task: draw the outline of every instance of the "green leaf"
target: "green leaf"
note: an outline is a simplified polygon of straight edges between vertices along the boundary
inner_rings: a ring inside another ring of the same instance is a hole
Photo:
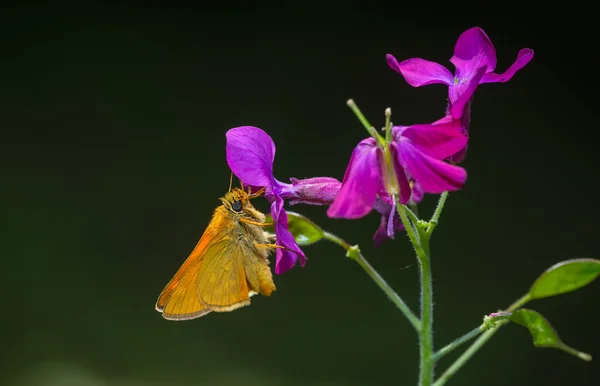
[[[581,352],[570,347],[563,343],[554,329],[548,321],[539,313],[535,311],[526,309],[521,309],[512,313],[510,320],[527,328],[530,332],[533,338],[534,345],[537,347],[548,348],[556,348],[578,357],[586,361],[591,361],[592,359],[591,355]]]
[[[322,239],[324,236],[323,230],[309,219],[297,213],[287,211],[289,229],[299,246],[305,246],[310,245]],[[273,226],[266,226],[266,230],[271,233],[274,233]],[[267,217],[266,222],[272,222],[272,218],[270,214]]]
[[[600,260],[583,258],[564,261],[556,264],[548,269],[537,279],[529,290],[530,299],[537,299],[565,293],[575,290],[588,284],[600,275]]]

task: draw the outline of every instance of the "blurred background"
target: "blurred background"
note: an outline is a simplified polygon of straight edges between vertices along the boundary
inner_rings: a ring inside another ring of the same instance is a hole
[[[269,132],[276,144],[275,175],[281,180],[319,176],[342,178],[352,149],[366,134],[344,102],[352,97],[374,125],[383,126],[385,107],[391,107],[396,124],[432,122],[442,116],[447,89],[440,85],[412,88],[385,64],[386,52],[399,58],[422,57],[448,66],[456,38],[469,27],[482,26],[496,46],[499,72],[505,70],[524,46],[535,50],[535,59],[506,84],[482,84],[473,101],[470,148],[464,165],[470,175],[464,190],[451,194],[432,244],[435,300],[435,343],[438,348],[480,324],[483,315],[507,306],[523,294],[542,271],[565,258],[599,257],[597,189],[598,165],[597,33],[587,10],[570,3],[569,8],[477,8],[452,2],[442,7],[379,3],[333,3],[314,8],[249,5],[218,9],[177,5],[91,2],[84,5],[5,8],[1,16],[0,103],[3,246],[1,291],[6,295],[0,315],[0,384],[13,386],[364,385],[416,385],[418,348],[414,331],[357,264],[345,258],[344,250],[326,241],[304,249],[310,262],[274,279],[278,289],[270,298],[255,297],[252,306],[187,322],[169,322],[153,309],[157,296],[198,241],[230,180],[225,157],[225,131],[234,126],[255,125]],[[511,324],[498,333],[448,385],[596,385],[600,370],[597,362],[587,363],[556,350],[534,348],[527,329]],[[327,219],[325,208],[300,206],[292,208],[362,249],[366,257],[414,309],[418,310],[418,266],[403,235],[375,250],[371,238],[381,219],[374,213],[358,221]],[[566,343],[600,358],[597,310],[600,283],[596,282],[578,291],[529,304],[550,320]],[[419,209],[427,217],[437,198],[428,195]],[[459,351],[438,363],[438,375],[457,357]],[[267,212],[269,203],[261,199],[254,205]]]

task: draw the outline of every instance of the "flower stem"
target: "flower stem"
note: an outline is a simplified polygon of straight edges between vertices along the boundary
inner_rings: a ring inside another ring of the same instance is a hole
[[[421,366],[419,380],[419,386],[431,386],[433,379],[433,367],[434,363],[433,356],[433,341],[432,330],[433,314],[432,287],[430,260],[429,253],[424,253],[419,259],[421,275],[421,320],[420,343],[420,360]],[[428,243],[428,240],[422,240],[422,242]]]
[[[428,233],[431,234],[436,226],[438,222],[448,196],[448,192],[446,191],[440,195],[436,208],[432,217],[429,223],[430,223],[429,230],[428,228]]]
[[[416,252],[418,258],[420,269],[421,297],[421,328],[419,332],[420,354],[420,365],[419,386],[428,386],[432,385],[433,379],[433,336],[432,332],[433,316],[433,300],[431,271],[429,249],[429,235],[424,233],[418,222],[412,224],[407,215],[405,207],[401,204],[398,196],[394,196],[398,213]]]
[[[507,320],[502,320],[497,323],[496,327],[485,332],[444,372],[436,381],[432,386],[442,386],[461,368],[465,365],[468,361],[501,327],[510,322]],[[521,307],[531,299],[530,295],[526,294],[513,303],[513,304],[506,309],[507,312],[512,312]]]
[[[486,330],[484,326],[479,326],[466,334],[456,339],[452,342],[446,346],[434,353],[432,360],[436,362],[444,356],[446,355],[463,344],[476,337]]]
[[[419,238],[415,230],[416,224],[411,223],[407,215],[405,207],[401,204],[398,196],[394,194],[393,198],[396,204],[396,209],[403,224],[406,230],[408,236],[414,248],[417,255],[420,260],[424,253]]]
[[[346,103],[350,108],[364,127],[368,131],[369,135],[376,139],[379,143],[383,145],[384,141],[383,137],[379,134],[362,113],[356,104],[353,99],[349,99]]]
[[[421,324],[417,316],[412,312],[408,306],[403,300],[376,271],[368,262],[362,254],[358,246],[356,245],[352,246],[342,239],[335,235],[328,232],[324,232],[324,238],[341,246],[346,250],[348,257],[356,261],[374,281],[405,316],[418,333],[421,328]]]
[[[392,136],[391,115],[391,108],[387,107],[385,111],[385,129],[384,127],[385,133],[386,143],[390,143],[392,140]]]

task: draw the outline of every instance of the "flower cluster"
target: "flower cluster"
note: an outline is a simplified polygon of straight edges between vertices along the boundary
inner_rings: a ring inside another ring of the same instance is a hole
[[[231,169],[244,185],[265,189],[265,197],[270,201],[277,245],[283,247],[277,249],[275,273],[282,273],[292,268],[298,260],[304,266],[306,258],[288,229],[287,215],[284,208],[284,201],[294,204],[330,205],[327,212],[330,217],[352,219],[361,218],[375,209],[382,217],[381,224],[374,237],[376,244],[394,236],[395,231],[403,229],[396,213],[396,205],[419,202],[425,193],[436,194],[460,189],[468,178],[465,169],[455,164],[465,159],[470,119],[470,106],[473,95],[480,84],[506,82],[533,58],[532,49],[521,49],[515,62],[502,74],[495,73],[496,61],[495,48],[482,28],[474,27],[461,34],[457,41],[450,62],[456,67],[454,75],[442,65],[419,58],[413,58],[398,62],[394,56],[388,54],[386,58],[389,67],[400,73],[412,87],[441,83],[448,87],[448,99],[445,116],[432,123],[387,127],[385,138],[373,130],[372,136],[359,142],[353,151],[342,182],[330,177],[320,177],[301,180],[292,178],[289,183],[278,181],[273,174],[275,147],[273,140],[262,130],[256,127],[244,126],[231,129],[227,132],[227,161]]]

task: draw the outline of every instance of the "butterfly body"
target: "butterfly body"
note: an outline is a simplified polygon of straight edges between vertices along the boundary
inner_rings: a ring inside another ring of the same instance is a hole
[[[212,311],[221,312],[231,311],[250,304],[250,296],[257,293],[269,296],[275,289],[267,257],[270,251],[277,246],[269,243],[269,239],[263,229],[265,222],[265,215],[254,208],[249,200],[253,197],[241,189],[235,188],[221,198],[222,205],[215,209],[211,221],[195,248],[171,280],[162,291],[156,303],[156,310],[162,313],[163,317],[170,320],[187,320],[201,317]]]

